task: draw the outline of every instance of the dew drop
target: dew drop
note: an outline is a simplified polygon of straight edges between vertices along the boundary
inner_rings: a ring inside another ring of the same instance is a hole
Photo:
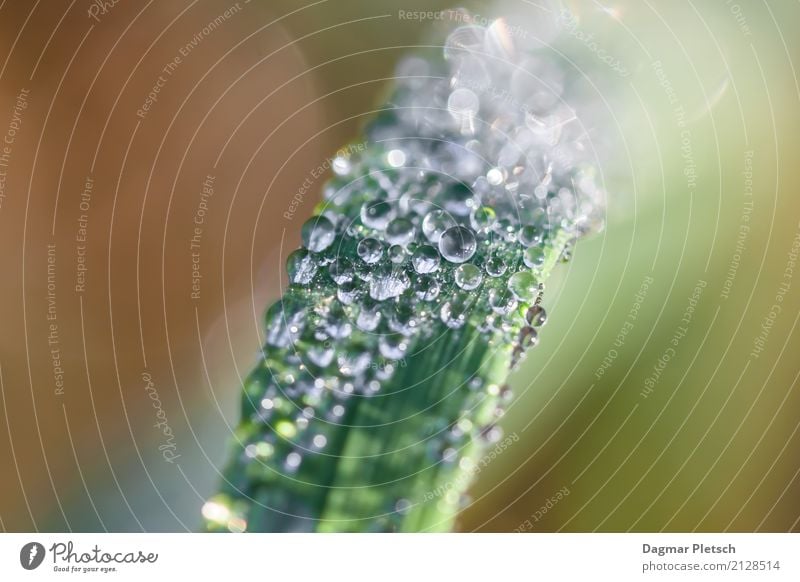
[[[535,346],[538,340],[538,333],[534,327],[526,326],[520,331],[518,341],[520,348],[524,350],[529,348]]]
[[[494,186],[498,186],[505,181],[505,176],[503,170],[500,168],[496,167],[491,169],[487,172],[486,177],[488,183]]]
[[[383,253],[383,246],[381,242],[374,238],[369,237],[361,240],[358,244],[357,249],[357,253],[364,262],[368,264],[375,264],[380,260]]]
[[[287,260],[287,271],[289,276],[289,280],[294,284],[305,285],[309,284],[313,279],[318,267],[312,256],[304,249],[298,249],[290,254]]]
[[[440,286],[438,282],[434,277],[423,275],[414,283],[414,291],[416,296],[423,301],[433,301],[440,295]]]
[[[525,252],[523,256],[523,260],[526,266],[532,269],[536,269],[540,268],[544,265],[545,257],[544,251],[539,247],[530,247]]]
[[[337,156],[332,163],[332,168],[334,173],[340,176],[346,175],[350,172],[351,166],[350,161],[346,158],[342,156]]]
[[[479,206],[475,194],[466,186],[460,183],[451,186],[444,190],[440,198],[444,210],[452,215],[459,216],[469,216],[471,212]]]
[[[379,230],[384,230],[394,216],[395,212],[393,206],[389,203],[385,201],[379,201],[377,202],[369,202],[364,204],[361,209],[361,219],[364,225]]]
[[[410,284],[410,279],[404,269],[396,267],[385,273],[375,273],[370,281],[370,287],[369,292],[370,296],[377,301],[382,301],[399,296],[409,288]]]
[[[310,251],[316,253],[322,252],[332,244],[335,238],[335,228],[332,222],[324,216],[314,216],[305,222],[301,229],[301,236],[303,244]]]
[[[445,325],[452,329],[457,329],[461,327],[466,323],[469,307],[463,299],[454,299],[443,303],[440,309],[440,319]]]
[[[483,277],[481,270],[476,265],[469,263],[460,265],[455,271],[454,278],[456,283],[461,289],[468,290],[474,290],[481,284]]]
[[[468,260],[474,255],[477,246],[475,237],[472,230],[466,227],[460,226],[448,228],[442,235],[438,242],[439,250],[444,258],[450,262],[455,263],[462,263]]]
[[[520,228],[518,239],[525,247],[530,247],[536,245],[540,245],[542,241],[542,236],[539,229],[532,225],[527,225]]]
[[[500,315],[506,315],[512,311],[516,306],[517,302],[508,290],[492,289],[488,295],[488,301],[490,306],[494,312]]]
[[[325,368],[332,362],[334,355],[333,349],[322,346],[316,346],[308,348],[307,352],[308,358],[316,365],[321,368]]]
[[[356,301],[361,293],[361,290],[355,282],[348,281],[339,285],[337,292],[337,297],[342,304],[349,305]]]
[[[388,255],[391,262],[398,265],[404,263],[406,259],[407,255],[405,249],[400,244],[395,244],[389,248]]]
[[[422,225],[423,235],[432,243],[438,243],[442,234],[448,229],[456,225],[455,219],[443,210],[437,209],[427,214],[423,220]]]
[[[378,345],[380,353],[386,358],[392,360],[400,360],[404,358],[407,352],[408,346],[407,340],[402,336],[381,336]]]
[[[386,239],[390,243],[398,245],[406,245],[414,239],[415,233],[414,225],[408,218],[396,218],[387,225],[385,233]]]
[[[474,210],[471,214],[470,219],[470,223],[475,230],[479,232],[484,232],[491,228],[496,219],[496,213],[492,208],[484,206]]]
[[[300,466],[302,459],[301,455],[297,452],[293,452],[286,456],[286,466],[291,469],[296,469]]]
[[[428,245],[421,245],[414,253],[412,257],[412,263],[413,267],[417,273],[424,274],[434,272],[439,268],[440,262],[440,254],[436,249]]]
[[[538,293],[538,282],[535,276],[529,271],[521,271],[511,276],[508,281],[508,288],[519,301],[529,301]]]
[[[504,275],[507,270],[507,265],[504,259],[499,254],[494,254],[486,261],[485,269],[488,275],[495,278]]]
[[[378,326],[381,320],[382,315],[374,301],[368,298],[362,305],[360,310],[356,319],[356,324],[361,330],[368,331],[374,331]]]
[[[539,305],[535,305],[528,309],[525,315],[525,318],[528,324],[535,327],[540,327],[546,324],[547,320],[547,315],[545,309]]]

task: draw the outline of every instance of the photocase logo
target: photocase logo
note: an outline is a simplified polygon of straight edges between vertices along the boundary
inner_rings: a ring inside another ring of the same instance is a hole
[[[30,542],[23,546],[20,552],[20,562],[23,568],[27,570],[33,570],[40,566],[45,557],[45,549],[43,545],[37,542]]]

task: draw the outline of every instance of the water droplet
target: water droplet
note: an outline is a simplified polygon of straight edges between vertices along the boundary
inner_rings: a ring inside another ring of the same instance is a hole
[[[304,249],[298,249],[290,254],[287,260],[287,270],[291,283],[302,285],[306,285],[310,283],[317,271],[317,265],[313,257]]]
[[[383,230],[394,217],[395,211],[393,207],[389,202],[382,201],[370,202],[364,204],[361,209],[361,219],[364,225],[379,230]]]
[[[288,454],[285,461],[286,465],[289,469],[296,469],[301,465],[302,458],[300,454],[296,452],[292,452]]]
[[[494,289],[489,291],[488,300],[490,306],[494,312],[500,315],[506,315],[512,311],[516,306],[517,302],[508,290]]]
[[[374,264],[379,261],[383,253],[383,246],[381,242],[374,238],[363,238],[358,244],[357,249],[357,253],[364,262],[368,264]]]
[[[404,248],[400,244],[395,244],[389,248],[388,255],[391,262],[398,265],[403,264],[407,257],[407,254]]]
[[[414,253],[412,257],[412,264],[416,272],[422,274],[434,272],[439,268],[440,262],[440,256],[438,251],[430,245],[421,245]]]
[[[334,281],[338,285],[352,281],[354,275],[352,266],[349,260],[343,257],[337,257],[328,267],[328,273]]]
[[[406,245],[414,239],[415,233],[414,225],[408,218],[396,218],[389,223],[385,231],[386,240],[393,244],[400,245]]]
[[[461,289],[468,290],[474,290],[481,284],[483,277],[481,270],[476,265],[469,263],[460,265],[455,271],[454,278],[456,283]]]
[[[547,320],[547,315],[545,309],[539,305],[535,305],[528,309],[525,315],[525,318],[529,325],[536,327],[540,327],[546,324]]]
[[[490,207],[483,206],[476,209],[471,213],[470,222],[474,229],[479,232],[485,232],[492,227],[496,219],[496,212]]]
[[[357,284],[352,281],[348,281],[339,285],[337,292],[337,297],[342,304],[346,305],[350,305],[359,298],[361,291]]]
[[[371,297],[378,301],[382,301],[399,296],[409,288],[410,282],[408,275],[402,267],[395,267],[387,272],[375,273],[370,281],[370,287],[369,292]]]
[[[459,27],[449,34],[444,45],[444,56],[446,60],[457,60],[482,52],[485,41],[486,30],[483,26],[470,25]],[[457,13],[463,18],[463,13]]]
[[[532,269],[539,269],[544,265],[545,257],[543,249],[539,247],[529,247],[525,252],[523,256],[523,260],[526,266]]]
[[[455,263],[462,263],[470,259],[475,253],[477,246],[475,237],[473,233],[469,228],[461,226],[455,226],[445,231],[439,240],[439,250],[444,258],[450,262]]]
[[[334,350],[323,346],[312,346],[307,351],[308,358],[316,365],[321,368],[325,368],[332,362],[334,355]]]
[[[511,276],[508,281],[508,288],[518,300],[525,302],[530,301],[538,293],[538,282],[535,276],[529,271],[521,271]]]
[[[500,255],[495,253],[490,256],[486,262],[485,267],[487,274],[491,277],[501,277],[507,270],[507,265],[504,259]]]
[[[451,216],[443,210],[439,209],[432,211],[425,216],[422,223],[422,228],[424,236],[432,243],[437,244],[441,236],[446,230],[456,225],[456,223],[452,216]]]
[[[480,206],[474,194],[466,185],[458,183],[446,188],[441,194],[440,199],[444,210],[454,216],[469,216],[472,211]]]
[[[461,327],[466,323],[470,305],[462,298],[457,298],[443,303],[440,309],[440,320],[451,329],[457,329]]]
[[[518,341],[520,348],[524,350],[535,346],[538,340],[538,333],[534,327],[526,326],[520,331]]]
[[[389,336],[381,336],[378,345],[380,353],[386,358],[392,360],[400,360],[405,357],[408,347],[407,341],[403,336],[397,335],[393,335]]]
[[[403,515],[408,513],[412,506],[411,502],[406,499],[399,499],[395,504],[395,511],[400,514]]]
[[[301,229],[301,236],[304,246],[312,252],[317,253],[321,252],[330,246],[333,242],[335,238],[335,228],[332,222],[327,218],[323,216],[314,216],[304,223]]]
[[[418,278],[414,286],[414,291],[417,297],[423,301],[433,301],[439,296],[440,290],[440,286],[437,280],[430,276],[424,275]]]
[[[450,94],[447,104],[447,109],[459,125],[463,133],[471,133],[474,129],[473,124],[473,120],[479,109],[480,105],[479,99],[475,93],[469,89],[465,88],[458,88]]]
[[[368,298],[361,306],[356,321],[356,325],[361,329],[365,331],[374,331],[379,325],[382,316],[377,304],[374,300]]]
[[[537,246],[541,244],[542,240],[542,233],[538,228],[532,225],[526,225],[521,228],[519,232],[519,240],[524,246],[529,247],[536,245]]]
[[[351,168],[350,161],[346,158],[341,156],[337,156],[332,163],[332,168],[334,173],[340,176],[346,175],[350,172]]]

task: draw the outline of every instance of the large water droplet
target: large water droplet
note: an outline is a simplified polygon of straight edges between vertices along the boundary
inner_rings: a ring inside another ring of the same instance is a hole
[[[445,231],[439,240],[439,250],[444,258],[450,262],[455,263],[462,263],[470,259],[475,253],[477,246],[475,237],[472,230],[466,227],[460,226],[455,226]]]
[[[456,283],[461,289],[468,290],[474,290],[481,284],[483,277],[481,270],[473,264],[468,263],[460,265],[455,271],[454,278]]]
[[[437,209],[428,213],[423,220],[422,225],[423,233],[430,242],[436,244],[439,240],[442,234],[448,229],[456,225],[455,219],[442,209]]]
[[[387,241],[393,244],[400,245],[406,245],[414,239],[415,232],[414,225],[408,218],[396,218],[390,222],[386,228],[385,236]]]
[[[362,207],[361,212],[361,219],[364,225],[379,230],[384,230],[395,214],[394,208],[389,202],[383,201],[365,203]]]
[[[518,239],[526,247],[537,246],[541,244],[542,240],[542,234],[539,228],[532,225],[527,225],[520,228]]]
[[[375,238],[365,238],[360,241],[357,247],[357,253],[364,262],[368,264],[374,264],[379,261],[383,253],[383,244]]]
[[[440,254],[436,249],[428,245],[422,245],[417,249],[412,257],[412,264],[416,272],[422,274],[430,273],[435,271],[439,268],[440,262]]]
[[[529,271],[525,270],[514,274],[509,279],[508,284],[508,288],[514,295],[518,299],[525,302],[529,301],[538,293],[538,282],[535,276]]]
[[[483,206],[476,209],[471,213],[470,222],[473,228],[478,232],[485,232],[492,227],[496,219],[496,212],[490,207]]]
[[[526,266],[532,269],[539,269],[544,265],[545,257],[544,251],[539,247],[530,247],[525,252],[523,256],[523,260]]]

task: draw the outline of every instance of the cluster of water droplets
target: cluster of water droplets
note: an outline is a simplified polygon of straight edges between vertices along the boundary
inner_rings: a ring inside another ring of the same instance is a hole
[[[547,321],[540,303],[545,272],[569,251],[569,244],[581,235],[600,226],[603,195],[596,181],[585,129],[569,106],[570,80],[565,68],[544,54],[516,55],[501,21],[487,27],[464,25],[451,33],[444,45],[444,59],[407,58],[398,66],[396,88],[386,108],[367,129],[369,146],[362,153],[333,159],[334,178],[324,188],[325,201],[302,228],[302,247],[287,257],[288,290],[267,313],[264,358],[245,386],[244,420],[257,429],[244,435],[243,462],[255,461],[246,476],[266,484],[320,463],[342,424],[346,426],[352,401],[384,392],[396,370],[434,337],[450,330],[472,329],[499,349],[510,349],[512,364],[537,342],[537,328]],[[459,432],[460,438],[499,438],[494,426],[471,426]],[[497,397],[501,390],[478,379],[471,383]],[[444,451],[455,451],[451,442]]]

